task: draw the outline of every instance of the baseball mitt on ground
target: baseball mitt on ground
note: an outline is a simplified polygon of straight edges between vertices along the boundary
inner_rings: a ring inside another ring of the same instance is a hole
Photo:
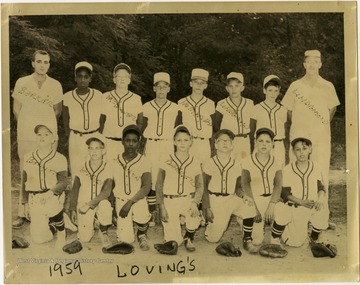
[[[134,247],[130,244],[123,242],[118,242],[116,243],[108,245],[110,246],[104,247],[102,249],[103,253],[118,254],[129,254],[133,252],[134,251]]]
[[[21,237],[17,236],[13,236],[12,243],[12,248],[25,248],[29,247],[29,242],[25,239]]]
[[[321,243],[317,243],[313,241],[311,243],[310,241],[310,246],[312,253],[314,257],[327,257],[334,258],[337,254],[337,249],[335,245]]]
[[[275,244],[267,244],[260,247],[259,253],[261,256],[273,258],[281,258],[285,257],[288,253],[281,245]]]
[[[81,251],[82,249],[82,245],[80,241],[78,240],[74,240],[74,241],[68,244],[63,247],[63,251],[68,253],[71,254],[77,253]]]
[[[169,241],[162,244],[154,244],[154,247],[159,253],[169,255],[176,255],[177,253],[178,247],[178,243],[175,241]]]
[[[221,255],[233,257],[240,257],[242,254],[239,248],[235,248],[235,246],[230,242],[223,242],[216,247],[216,252]]]

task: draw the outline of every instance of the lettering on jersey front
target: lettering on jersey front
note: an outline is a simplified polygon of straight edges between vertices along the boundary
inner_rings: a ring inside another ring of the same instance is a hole
[[[206,97],[202,97],[202,98],[199,102],[195,102],[190,96],[188,96],[181,102],[178,103],[183,106],[188,110],[190,114],[195,120],[196,129],[198,130],[202,130],[203,129],[202,124],[204,124],[208,126],[212,126],[212,122],[211,118],[205,118],[205,117],[202,113],[202,106],[208,102],[208,100]]]
[[[226,98],[226,99],[220,102],[219,105],[223,114],[225,113],[232,117],[236,120],[237,126],[237,134],[244,134],[244,129],[246,129],[250,127],[245,121],[243,111],[246,105],[246,100],[242,97],[240,103],[238,106],[232,102],[230,98]]]
[[[119,128],[124,126],[124,121],[125,117],[132,118],[136,120],[136,116],[127,112],[125,112],[125,110],[124,106],[126,101],[130,99],[133,95],[130,91],[122,97],[121,97],[117,94],[116,90],[112,90],[106,97],[106,101],[107,100],[114,105],[112,106],[117,109],[117,114],[118,124]]]
[[[90,89],[89,93],[83,100],[83,96],[78,95],[75,90],[72,91],[72,95],[75,101],[79,103],[83,113],[83,126],[84,130],[88,130],[89,128],[90,115],[89,112],[89,104],[94,95],[94,90],[92,89]]]
[[[46,105],[51,108],[53,107],[53,104],[52,99],[51,99],[49,94],[44,95],[40,94],[38,94],[35,92],[30,90],[26,87],[22,87],[22,89],[18,91],[18,94],[25,95],[23,96],[28,97],[39,103]]]
[[[302,182],[303,192],[301,200],[307,200],[309,196],[309,178],[314,169],[314,164],[312,161],[308,161],[308,166],[307,170],[303,173],[301,171],[297,166],[295,162],[292,163],[292,169],[296,175],[300,178]]]
[[[129,161],[125,161],[121,154],[117,156],[116,162],[121,166],[123,170],[122,175],[123,175],[124,187],[124,191],[126,195],[130,195],[132,191],[131,186],[131,181],[140,181],[143,173],[140,174],[142,175],[138,175],[137,172],[133,171],[132,167],[137,165],[136,164],[141,160],[142,156],[141,154],[137,154],[137,156],[133,159]]]

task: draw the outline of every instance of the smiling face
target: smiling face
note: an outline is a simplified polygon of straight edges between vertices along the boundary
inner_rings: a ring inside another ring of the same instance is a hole
[[[99,141],[93,140],[95,141],[90,142],[89,146],[88,144],[88,149],[89,155],[91,160],[95,161],[102,160],[102,158],[104,154],[104,145]]]
[[[294,146],[293,148],[293,152],[299,162],[305,162],[309,160],[310,155],[312,151],[312,147],[309,145],[308,145],[302,141],[298,141]]]
[[[233,147],[233,140],[226,134],[222,134],[216,139],[215,143],[215,147],[217,151],[217,152],[224,153],[229,153],[232,151]]]
[[[188,133],[184,132],[179,132],[175,135],[174,140],[174,144],[176,147],[176,151],[184,152],[188,152],[192,144],[192,138]]]
[[[319,57],[307,56],[309,57],[306,57],[303,64],[306,71],[306,74],[311,75],[318,75],[319,73],[319,71],[322,65],[321,60]]]
[[[263,89],[266,99],[267,100],[271,102],[275,102],[279,94],[280,90],[280,88],[278,86],[270,85],[268,87]]]
[[[32,60],[32,67],[34,68],[34,72],[39,75],[43,75],[47,74],[48,71],[50,66],[50,59],[49,55],[39,53],[35,55],[35,58],[33,62]]]
[[[273,141],[269,134],[265,133],[263,133],[259,135],[255,142],[255,147],[258,153],[263,154],[270,154],[271,150],[273,149],[274,145]]]
[[[36,140],[39,147],[45,147],[43,148],[49,147],[53,144],[55,140],[53,135],[46,127],[43,127],[39,128],[36,134]]]

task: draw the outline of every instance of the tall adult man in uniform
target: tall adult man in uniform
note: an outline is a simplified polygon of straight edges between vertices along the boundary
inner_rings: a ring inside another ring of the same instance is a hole
[[[322,65],[320,51],[316,50],[309,50],[305,52],[304,67],[307,73],[303,77],[291,84],[284,97],[281,104],[289,110],[291,115],[290,141],[298,137],[306,137],[312,141],[312,149],[311,160],[318,162],[324,176],[324,182],[326,189],[328,189],[331,149],[331,136],[330,123],[336,111],[336,107],[340,104],[334,87],[332,83],[324,79],[319,75],[319,71]]]
[[[31,75],[19,78],[16,83],[12,97],[14,98],[13,111],[17,124],[17,132],[18,154],[20,161],[20,173],[23,173],[24,155],[36,149],[37,145],[33,132],[35,126],[46,123],[49,129],[53,130],[54,136],[56,141],[58,140],[57,129],[57,118],[61,115],[63,93],[61,83],[47,75],[50,65],[50,56],[47,51],[39,50],[34,52],[31,60],[34,71]],[[20,193],[19,201],[18,218],[13,222],[13,227],[21,227],[28,218],[27,203],[22,204],[22,196]]]

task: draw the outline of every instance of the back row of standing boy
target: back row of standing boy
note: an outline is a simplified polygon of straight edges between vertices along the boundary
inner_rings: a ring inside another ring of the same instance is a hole
[[[148,199],[150,212],[158,202],[164,227],[165,240],[175,240],[182,243],[179,220],[179,214],[186,217],[185,247],[192,252],[195,248],[192,242],[200,218],[198,207],[203,199],[203,210],[209,223],[205,235],[209,241],[218,241],[225,230],[231,213],[243,218],[244,248],[255,252],[254,244],[262,243],[263,226],[261,222],[273,220],[275,205],[281,194],[281,170],[285,163],[285,150],[284,143],[287,118],[287,109],[275,102],[280,90],[280,79],[274,75],[266,76],[263,85],[266,99],[255,107],[253,101],[240,96],[245,87],[242,73],[232,72],[227,76],[227,89],[229,97],[218,102],[216,108],[214,102],[202,94],[207,86],[209,73],[202,69],[193,69],[191,77],[192,94],[182,99],[176,104],[167,100],[166,96],[170,90],[170,75],[163,72],[154,74],[154,88],[156,98],[142,106],[140,97],[127,89],[131,79],[131,68],[125,64],[119,64],[114,69],[115,89],[104,94],[88,87],[92,77],[92,66],[86,62],[79,62],[75,68],[75,79],[78,87],[63,96],[63,116],[69,140],[69,154],[73,185],[70,202],[70,209],[78,211],[68,211],[73,221],[78,223],[80,240],[87,241],[92,237],[94,214],[98,218],[104,243],[107,244],[106,230],[111,221],[111,215],[107,214],[112,207],[106,201],[112,190],[111,179],[115,181],[114,195],[116,211],[118,215],[118,240],[133,242],[132,218],[137,224],[137,238],[142,249],[149,249],[145,236],[150,216],[145,198],[150,191]],[[307,51],[304,65],[308,73],[312,71],[314,65],[319,64],[320,53],[316,51]],[[56,140],[57,132],[54,126],[42,123],[36,125],[35,133],[50,131]],[[44,195],[40,189],[27,189],[29,183],[23,178],[24,190],[32,197]],[[314,144],[303,135],[292,139],[304,138],[297,142],[304,148],[314,150]],[[101,151],[101,157],[106,154],[107,159],[96,165],[92,165],[95,151]],[[118,175],[112,175],[110,171],[103,171],[106,163],[118,165]],[[143,133],[146,140],[143,157],[136,151]],[[21,92],[20,82],[15,88],[13,95],[15,101],[22,103]],[[313,181],[322,181],[323,189],[314,192],[324,195],[328,182],[321,175]],[[225,213],[223,198],[234,202],[234,207],[229,213]],[[217,155],[207,162],[211,155],[211,140],[215,130],[215,147]],[[300,88],[291,93],[291,85],[283,101],[293,94],[294,100],[304,95],[298,95]],[[50,225],[59,224],[62,231],[61,219],[50,215]],[[329,102],[334,106],[327,109],[329,123],[337,104]],[[315,228],[318,232],[327,226],[326,222]],[[296,102],[288,102],[289,110],[293,110]],[[87,144],[90,160],[85,161]],[[31,229],[36,224],[32,213]],[[39,53],[34,56],[46,58],[46,54]],[[254,139],[257,143],[256,152],[251,152],[254,148]],[[191,204],[183,209],[175,206]],[[26,205],[27,199],[22,198],[21,203]],[[326,167],[319,171],[326,175]],[[170,157],[159,155],[159,150]],[[185,198],[187,202],[181,203],[176,202]],[[173,129],[182,123],[185,127]],[[224,147],[229,142],[232,147]],[[28,176],[24,163],[24,173]],[[313,204],[303,208],[313,208]],[[43,231],[31,230],[39,234]],[[175,188],[174,181],[179,181]],[[252,235],[254,221],[254,238]],[[266,156],[261,155],[262,149]]]

